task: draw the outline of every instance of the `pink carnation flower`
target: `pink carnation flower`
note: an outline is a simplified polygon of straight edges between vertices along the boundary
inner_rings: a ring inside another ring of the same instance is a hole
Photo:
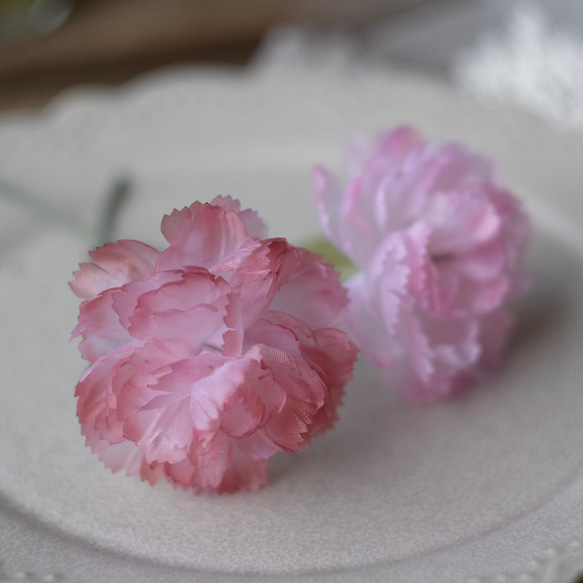
[[[263,239],[263,224],[252,210],[241,211],[238,201],[218,196],[211,204],[196,203],[164,217],[161,229],[170,246],[162,253],[142,242],[125,240],[105,245],[90,254],[94,263],[82,263],[70,287],[84,300],[80,308],[79,323],[71,335],[83,337],[79,345],[82,356],[93,363],[77,384],[78,415],[87,443],[113,472],[123,468],[153,484],[163,476],[172,484],[193,491],[233,492],[240,489],[257,489],[266,482],[266,460],[278,450],[297,452],[307,445],[312,437],[331,428],[355,359],[356,349],[344,332],[330,326],[339,319],[348,301],[335,271],[314,254],[292,246],[284,239]]]
[[[527,290],[530,281],[525,271],[524,257],[530,230],[529,221],[519,202],[499,185],[489,162],[455,144],[440,145],[428,144],[412,128],[402,127],[382,135],[371,148],[356,142],[348,150],[347,163],[350,177],[344,192],[326,169],[316,168],[314,176],[317,205],[321,223],[329,239],[353,261],[360,272],[347,283],[351,302],[347,324],[368,359],[381,369],[388,385],[415,401],[429,401],[456,394],[481,377],[498,361],[513,324],[513,318],[506,306],[507,302]]]

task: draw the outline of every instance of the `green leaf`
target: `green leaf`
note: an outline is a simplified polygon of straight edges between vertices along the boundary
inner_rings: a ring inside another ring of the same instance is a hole
[[[348,257],[347,257],[331,243],[323,237],[319,237],[306,242],[303,246],[312,252],[320,255],[340,273],[341,280],[345,281],[358,272],[357,268]]]

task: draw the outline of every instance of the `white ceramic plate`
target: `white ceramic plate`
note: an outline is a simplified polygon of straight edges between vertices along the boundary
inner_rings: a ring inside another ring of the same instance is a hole
[[[120,217],[116,235],[162,245],[158,229],[161,216],[173,208],[227,193],[260,210],[274,236],[286,236],[298,244],[319,232],[309,188],[311,168],[316,161],[339,168],[344,142],[355,133],[369,135],[404,121],[416,125],[432,139],[461,140],[496,160],[507,183],[520,194],[535,217],[536,231],[531,257],[536,290],[517,306],[521,323],[500,375],[455,401],[430,407],[415,407],[386,391],[373,370],[359,362],[336,428],[300,455],[278,455],[270,462],[271,484],[259,492],[224,496],[193,496],[161,484],[153,488],[135,478],[110,474],[84,446],[74,412],[73,386],[85,366],[66,338],[75,323],[77,301],[65,285],[77,263],[84,259],[91,242],[46,225],[10,203],[0,202],[3,247],[0,261],[0,557],[3,580],[154,581],[442,582],[569,581],[583,552],[583,364],[583,238],[579,234],[583,213],[581,189],[583,137],[558,133],[514,112],[485,111],[432,81],[392,74],[389,78],[369,72],[353,80],[271,76],[239,77],[229,73],[184,70],[165,73],[139,82],[120,92],[84,92],[61,99],[41,115],[6,119],[0,123],[0,177],[63,206],[86,221],[94,221],[108,183],[119,173],[128,173],[134,185],[133,196]]]

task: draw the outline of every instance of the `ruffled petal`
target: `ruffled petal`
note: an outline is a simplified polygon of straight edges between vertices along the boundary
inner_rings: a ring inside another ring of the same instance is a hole
[[[165,216],[162,222],[162,233],[171,245],[161,255],[156,265],[156,270],[161,271],[184,268],[186,266],[197,266],[209,269],[237,251],[241,245],[248,237],[245,223],[237,212],[208,204],[197,203]]]
[[[182,273],[177,271],[159,273],[147,278],[131,282],[119,288],[104,291],[94,299],[83,302],[80,307],[79,322],[71,334],[71,339],[81,335],[83,340],[79,343],[79,349],[83,357],[92,362],[103,356],[109,352],[132,340],[132,336],[128,330],[131,324],[129,318],[136,308],[140,296],[164,284],[181,278]]]
[[[426,318],[410,312],[403,315],[399,336],[404,344],[405,351],[404,356],[382,371],[388,385],[414,402],[431,402],[441,398],[454,396],[467,387],[469,378],[468,373],[474,369],[479,361],[481,350],[479,339],[479,326],[475,320],[435,320]]]
[[[108,289],[120,287],[125,284],[147,277],[151,274],[160,255],[159,251],[139,241],[127,240],[121,240],[115,243],[109,243],[91,252],[90,255],[94,263],[82,263],[79,270],[74,273],[74,281],[70,282],[70,287],[77,296],[86,299],[92,299],[96,297],[102,292]]]
[[[185,458],[193,438],[193,425],[189,409],[189,400],[185,399],[180,402],[164,406],[163,402],[150,401],[148,405],[137,411],[126,419],[124,423],[124,437],[139,446],[143,446],[145,459],[149,462],[167,462],[174,463]]]
[[[463,191],[440,193],[432,197],[425,210],[426,214],[426,222],[431,228],[431,236],[429,244],[429,253],[438,261],[442,258],[446,258],[466,253],[492,240],[500,230],[502,223],[502,219],[481,189],[474,189],[474,191]]]
[[[110,352],[131,341],[132,337],[122,325],[118,315],[113,308],[113,298],[116,290],[107,290],[93,300],[87,300],[81,304],[78,324],[72,332],[71,339],[81,335],[82,339],[78,347],[83,358],[93,362]]]
[[[225,438],[220,450],[220,454],[210,463],[202,468],[185,460],[175,464],[166,464],[167,480],[172,484],[194,492],[214,492],[220,494],[231,494],[238,491],[257,490],[267,482],[267,460],[255,460],[239,450],[237,446],[237,441]]]
[[[339,232],[339,224],[340,210],[343,198],[343,194],[336,180],[327,170],[319,166],[313,170],[313,185],[315,196],[316,205],[319,217],[320,223],[327,237],[340,248],[344,248],[343,247]]]
[[[123,346],[109,353],[94,363],[84,374],[77,385],[75,395],[77,399],[77,415],[82,428],[82,433],[88,438],[88,444],[94,444],[101,440],[105,440],[111,444],[118,443],[123,440],[123,425],[117,413],[117,399],[113,387],[114,379],[121,369],[132,359],[134,350],[140,345],[134,342]]]
[[[410,155],[426,144],[417,131],[413,128],[409,126],[400,126],[390,131],[381,133],[375,142],[368,157],[367,164],[381,163],[390,165],[388,169],[395,171],[405,165]],[[365,172],[371,168],[364,167]]]
[[[340,283],[339,274],[319,256],[304,249],[299,249],[299,268],[288,283],[282,286],[269,306],[270,310],[279,311],[284,311],[305,322],[309,322],[312,328],[318,328],[338,324],[342,319],[348,303],[347,291]]]
[[[226,210],[234,212],[244,221],[249,237],[265,238],[265,226],[263,222],[256,211],[249,209],[242,211],[240,201],[232,198],[229,196],[224,197],[219,195],[211,201],[211,205],[219,206]]]
[[[256,344],[260,352],[262,365],[269,370],[285,394],[285,402],[281,410],[273,414],[264,428],[265,434],[277,447],[286,451],[298,451],[310,442],[310,427],[321,408],[327,404],[328,390],[319,374],[310,365],[300,351],[300,344],[295,334],[286,326],[269,322],[263,319],[256,322],[253,328],[253,334],[271,344]]]
[[[237,359],[219,358],[206,375],[197,381],[191,395],[191,413],[195,428],[198,433],[207,432],[214,432],[220,429],[228,435],[239,438],[245,437],[264,425],[275,411],[281,408],[285,400],[285,395],[279,384],[275,382],[273,376],[261,366],[257,359],[260,355],[251,352],[247,357]]]
[[[229,444],[231,449],[230,454],[230,462],[222,477],[221,483],[217,488],[218,493],[227,493],[231,494],[240,491],[256,491],[267,483],[267,459],[254,459],[247,455],[239,446],[239,442],[231,440]]]
[[[368,262],[378,240],[378,234],[374,226],[374,208],[371,208],[368,192],[363,186],[361,177],[356,177],[350,181],[347,187],[345,196],[340,205],[338,232],[338,238],[341,250],[360,268],[366,268]]]
[[[145,341],[150,338],[182,340],[187,343],[198,353],[205,347],[219,351],[222,349],[224,335],[227,331],[226,319],[231,295],[231,288],[225,281],[210,274],[205,270],[200,269],[184,272],[180,281],[170,282],[140,296],[137,306],[129,320],[131,324],[129,330],[131,336]]]
[[[359,350],[351,341],[346,333],[336,328],[321,328],[314,330],[310,329],[302,322],[283,312],[270,313],[271,318],[280,325],[284,326],[293,333],[299,344],[302,356],[310,366],[320,377],[326,390],[325,402],[313,417],[308,428],[309,438],[331,429],[338,418],[337,411],[342,402],[345,384],[352,379],[352,370]]]
[[[120,324],[126,329],[129,329],[131,325],[130,317],[134,312],[138,304],[139,299],[144,295],[168,283],[180,281],[183,274],[183,270],[173,270],[175,271],[158,272],[147,278],[129,283],[116,290],[112,293],[112,306],[119,319]]]
[[[299,251],[288,243],[285,239],[267,239],[240,264],[230,279],[230,284],[233,290],[239,297],[244,326],[250,327],[270,305],[279,289],[293,278],[299,267]]]
[[[492,163],[484,157],[471,153],[458,143],[448,143],[436,150],[435,158],[437,163],[433,181],[430,187],[433,193],[458,191],[478,183],[491,182],[494,177],[494,171]]]

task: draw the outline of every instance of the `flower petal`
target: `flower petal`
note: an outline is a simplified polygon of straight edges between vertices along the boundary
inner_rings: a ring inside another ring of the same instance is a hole
[[[161,255],[156,265],[156,271],[180,269],[186,266],[197,266],[209,269],[235,252],[248,237],[246,226],[243,220],[236,212],[208,204],[197,203],[165,216],[162,222],[162,232],[171,245]]]
[[[344,385],[352,379],[352,371],[358,350],[345,332],[335,328],[320,328],[313,331],[300,321],[283,312],[271,312],[271,317],[279,324],[285,327],[293,333],[299,344],[302,355],[310,366],[320,377],[326,390],[325,402],[313,417],[308,429],[310,438],[332,428],[338,417],[337,410],[341,403],[344,393]]]
[[[299,249],[299,268],[290,280],[282,286],[269,306],[270,310],[286,312],[305,322],[309,322],[312,328],[318,328],[337,324],[342,320],[348,301],[346,290],[341,286],[338,273],[319,256],[304,249]]]
[[[224,197],[219,195],[211,201],[211,205],[219,206],[224,209],[230,211],[234,211],[244,221],[249,237],[265,238],[265,227],[263,222],[256,211],[249,209],[241,211],[241,205],[239,200],[233,199],[229,196]]]
[[[70,282],[70,287],[77,296],[86,299],[92,299],[96,297],[102,292],[108,289],[120,287],[125,284],[147,277],[151,274],[160,255],[159,251],[139,241],[127,240],[121,240],[115,243],[109,243],[91,252],[90,255],[94,263],[82,263],[79,270],[74,273],[74,281]]]
[[[107,437],[107,441],[112,444],[123,440],[122,423],[117,415],[117,400],[113,390],[113,380],[120,370],[132,359],[134,351],[139,345],[135,342],[123,346],[109,353],[94,363],[84,374],[77,385],[75,395],[77,399],[77,415],[82,427],[82,433],[94,443]]]
[[[103,292],[97,298],[83,302],[80,307],[80,313],[78,319],[78,324],[72,332],[71,339],[81,335],[82,339],[78,347],[83,358],[93,363],[103,356],[131,341],[131,337],[127,330],[121,325],[118,315],[113,308],[113,299],[116,289]]]
[[[342,248],[342,243],[339,232],[339,226],[340,208],[342,204],[343,194],[336,180],[327,170],[319,166],[313,170],[313,186],[315,195],[315,199],[321,225],[327,237],[339,247]]]
[[[327,404],[328,390],[319,374],[312,368],[299,351],[299,343],[295,335],[287,327],[260,319],[254,326],[253,334],[269,341],[271,345],[257,344],[261,354],[261,362],[271,373],[285,393],[285,403],[281,410],[273,414],[264,428],[265,433],[276,446],[287,451],[298,451],[310,441],[310,427],[320,409]]]
[[[246,328],[253,324],[269,306],[280,288],[294,276],[299,266],[299,251],[293,247],[284,239],[267,239],[242,262],[232,276],[230,282],[233,292],[239,295],[243,322]]]

